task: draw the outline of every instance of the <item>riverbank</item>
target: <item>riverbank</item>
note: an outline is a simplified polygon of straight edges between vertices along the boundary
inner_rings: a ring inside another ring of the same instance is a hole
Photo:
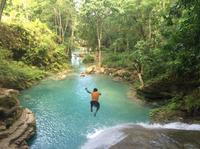
[[[10,89],[0,88],[0,149],[8,149],[6,148],[13,149],[25,149],[29,148],[27,144],[27,142],[36,132],[36,123],[34,114],[28,109],[26,107],[25,109],[20,107],[20,103],[18,99],[16,97],[19,93],[19,91],[12,89]]]
[[[142,89],[138,85],[138,79],[137,72],[131,69],[125,68],[111,68],[103,67],[99,69],[94,65],[92,65],[87,68],[85,73],[88,74],[98,73],[107,75],[112,76],[113,80],[120,81],[125,81],[129,83],[136,88],[129,93],[128,94],[130,98],[132,96],[137,99],[137,103],[139,100],[141,103],[149,105],[154,109],[150,112],[151,122],[158,122],[165,123],[174,122],[178,121],[188,123],[200,123],[200,95],[199,82],[195,82],[191,80],[178,79],[172,80],[168,77],[163,78],[156,80],[146,82],[146,85]]]
[[[137,81],[137,74],[134,70],[130,69],[122,68],[111,68],[105,67],[97,68],[97,66],[93,65],[91,65],[87,68],[86,69],[85,73],[88,74],[95,74],[93,73],[100,74],[104,74],[112,77],[114,80],[119,81],[126,81],[130,83],[133,83]]]

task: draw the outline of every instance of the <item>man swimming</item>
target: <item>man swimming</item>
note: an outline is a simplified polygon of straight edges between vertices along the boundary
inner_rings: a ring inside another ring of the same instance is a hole
[[[85,90],[90,94],[91,94],[92,101],[91,99],[90,103],[91,107],[91,112],[93,112],[93,106],[97,107],[96,108],[96,113],[95,111],[94,115],[95,117],[100,107],[100,105],[98,101],[99,99],[99,95],[100,97],[101,93],[99,93],[97,88],[95,88],[94,87],[93,92],[90,92],[86,87]]]

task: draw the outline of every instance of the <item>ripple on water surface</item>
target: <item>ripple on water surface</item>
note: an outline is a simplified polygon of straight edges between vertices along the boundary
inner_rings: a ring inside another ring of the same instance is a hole
[[[57,80],[47,80],[40,83],[40,84],[22,92],[20,98],[23,106],[30,108],[34,112],[36,116],[37,128],[37,134],[34,138],[30,143],[32,149],[79,149],[86,142],[88,134],[95,131],[96,129],[108,127],[113,126],[118,124],[134,122],[143,122],[148,121],[148,116],[149,108],[139,105],[132,100],[127,97],[127,93],[130,89],[130,86],[125,83],[119,82],[114,81],[108,77],[99,75],[96,75],[84,77],[80,77],[76,75],[72,75],[65,79],[61,81]],[[85,88],[86,87],[91,90],[96,86],[102,94],[100,98],[101,107],[99,112],[95,118],[89,110],[90,95],[86,93]]]

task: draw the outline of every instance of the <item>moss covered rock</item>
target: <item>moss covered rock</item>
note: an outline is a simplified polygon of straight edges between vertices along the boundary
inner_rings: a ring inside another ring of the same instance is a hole
[[[200,123],[200,89],[198,88],[187,95],[180,95],[175,97],[169,101],[164,105],[158,108],[154,109],[151,113],[151,117],[153,121],[157,121],[158,122],[162,121],[164,122],[175,121],[180,120],[178,121],[191,122],[196,122]]]

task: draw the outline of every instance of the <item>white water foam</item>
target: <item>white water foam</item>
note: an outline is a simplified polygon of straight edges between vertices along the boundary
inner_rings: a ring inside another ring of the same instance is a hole
[[[93,139],[94,138],[104,131],[104,129],[95,129],[94,131],[87,134],[87,139]]]
[[[146,128],[155,129],[170,129],[185,130],[191,130],[200,131],[200,125],[198,124],[189,124],[178,122],[173,122],[175,123],[162,124],[164,125],[157,123],[152,124],[144,123],[139,123],[135,124],[138,125],[142,126]]]
[[[97,129],[92,133],[87,134],[88,141],[80,148],[83,149],[107,149],[111,147],[113,145],[119,142],[125,138],[126,136],[126,134],[120,130],[125,127],[123,126],[119,125],[121,126],[117,126],[109,128]]]
[[[189,124],[177,122],[173,122],[175,123],[162,124],[164,125],[157,123],[152,124],[146,123],[130,123],[114,126],[115,127],[105,128],[95,129],[94,132],[90,133],[87,134],[87,137],[88,141],[80,148],[83,149],[107,149],[116,144],[128,136],[123,132],[123,129],[128,128],[132,128],[135,126],[139,126],[150,129],[170,129],[185,130],[189,130],[200,131],[200,125],[198,124]]]

